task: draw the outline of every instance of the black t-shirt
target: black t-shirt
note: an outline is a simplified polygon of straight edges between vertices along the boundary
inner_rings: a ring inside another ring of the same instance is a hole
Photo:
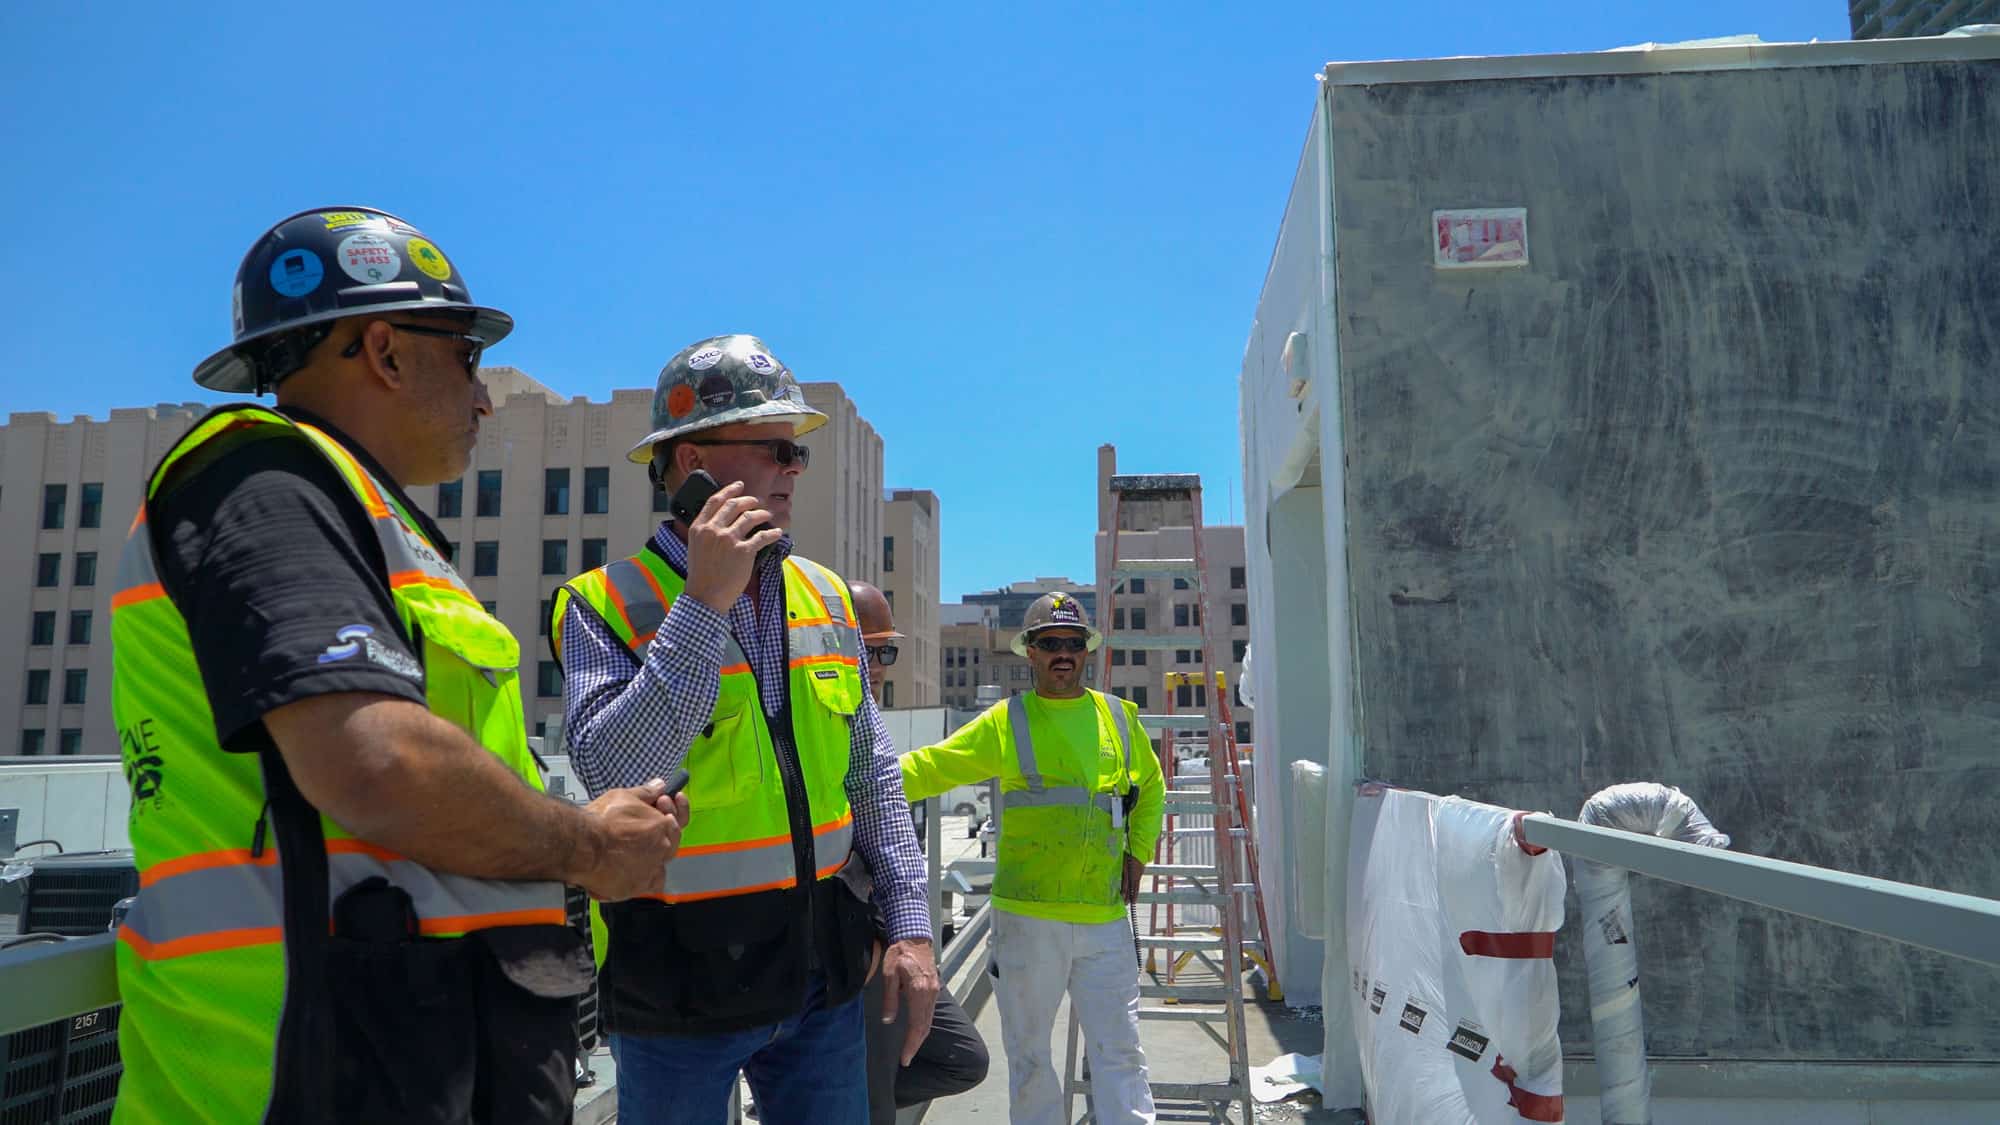
[[[191,457],[155,498],[149,522],[163,587],[185,619],[221,744],[231,751],[256,752],[272,746],[261,718],[279,706],[325,693],[372,692],[426,702],[421,671],[396,612],[372,518],[326,456],[302,436],[257,426],[234,444],[227,434]],[[286,415],[315,424],[346,447],[403,505],[442,554],[448,549],[436,525],[405,497],[368,453],[322,420],[294,407]]]

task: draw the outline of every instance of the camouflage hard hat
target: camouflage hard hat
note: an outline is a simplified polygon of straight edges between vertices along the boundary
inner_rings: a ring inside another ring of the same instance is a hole
[[[792,421],[794,438],[809,432],[828,421],[824,414],[807,404],[797,380],[758,337],[734,333],[705,339],[680,350],[660,372],[653,400],[650,432],[627,455],[633,463],[647,464],[657,443],[698,431],[735,423]]]
[[[1101,642],[1101,635],[1090,626],[1086,612],[1081,602],[1074,595],[1056,592],[1041,596],[1025,610],[1022,628],[1012,641],[1011,648],[1016,655],[1026,656],[1029,643],[1037,633],[1054,628],[1068,628],[1084,631],[1088,651],[1097,651]]]

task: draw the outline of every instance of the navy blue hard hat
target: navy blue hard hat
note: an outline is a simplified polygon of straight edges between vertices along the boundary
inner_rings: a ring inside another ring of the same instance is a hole
[[[386,212],[362,206],[304,211],[279,222],[258,239],[239,265],[232,304],[233,342],[197,365],[193,377],[200,386],[219,391],[260,394],[303,365],[308,354],[331,330],[334,321],[351,316],[391,312],[464,315],[471,319],[469,331],[490,346],[511,332],[514,320],[503,311],[474,304],[456,265],[417,228]]]

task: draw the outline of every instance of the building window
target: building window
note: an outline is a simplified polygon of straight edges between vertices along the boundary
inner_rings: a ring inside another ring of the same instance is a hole
[[[79,552],[75,557],[73,571],[73,585],[80,587],[94,586],[97,566],[97,552]]]
[[[497,541],[488,540],[486,541],[476,541],[474,545],[473,572],[475,577],[491,577],[497,575],[499,553]]]
[[[1199,684],[1192,685],[1182,684],[1175,689],[1175,706],[1180,707],[1206,707],[1206,694],[1205,685]]]
[[[538,661],[537,687],[538,695],[542,697],[559,697],[562,693],[563,679],[560,666],[556,661]]]
[[[1174,578],[1172,588],[1177,591],[1184,591],[1190,589],[1190,584],[1188,580],[1184,578]]]
[[[480,603],[484,611],[490,615],[497,615],[497,602],[490,600],[482,600]]]
[[[67,643],[71,645],[89,645],[91,641],[93,614],[91,610],[76,610],[70,612]]]
[[[1174,626],[1179,627],[1200,626],[1201,620],[1199,605],[1177,604],[1174,607]]]
[[[1192,657],[1189,649],[1180,649],[1175,651],[1175,663],[1178,665],[1184,665],[1192,663]]]
[[[1252,726],[1250,720],[1240,720],[1235,723],[1235,737],[1239,746],[1252,744]]]
[[[656,487],[652,494],[651,510],[655,514],[671,514],[671,494],[663,488]]]
[[[32,616],[31,625],[31,645],[53,645],[55,636],[55,611],[35,611]]]
[[[1126,610],[1123,608],[1115,608],[1113,614],[1113,630],[1124,630],[1126,627]]]
[[[37,556],[36,587],[53,587],[59,584],[61,555],[57,553],[42,553]]]
[[[45,530],[54,530],[63,528],[65,524],[67,489],[65,484],[45,484],[41,527]]]
[[[882,572],[887,573],[893,573],[895,569],[894,556],[895,541],[893,536],[884,536],[882,540]]]
[[[608,561],[607,539],[601,538],[588,538],[581,541],[582,557],[582,570],[587,571],[594,570],[605,565]]]
[[[1236,602],[1231,604],[1230,611],[1231,625],[1240,627],[1247,626],[1247,603]]]
[[[1148,688],[1142,684],[1131,688],[1129,698],[1135,704],[1143,711],[1148,705]]]
[[[884,590],[882,592],[886,603],[892,612],[892,619],[896,603],[894,590]]]
[[[50,672],[46,669],[30,669],[27,674],[24,703],[28,705],[46,705],[48,701],[50,682]]]
[[[462,514],[463,478],[438,485],[435,510],[438,518],[459,518]]]
[[[1127,690],[1124,686],[1118,685],[1114,685],[1111,690],[1112,694],[1122,699],[1126,697]]]
[[[609,467],[586,467],[584,471],[584,486],[583,509],[585,514],[607,514],[609,510]]]
[[[80,705],[87,702],[87,669],[69,669],[64,672],[63,704]]]
[[[1142,595],[1146,593],[1146,583],[1144,577],[1136,577],[1130,580],[1130,590],[1132,594],[1138,595]]]
[[[569,497],[570,477],[569,469],[564,467],[545,469],[544,515],[567,515],[569,511]]]
[[[1142,631],[1146,629],[1146,615],[1144,607],[1136,607],[1132,609],[1130,618],[1131,628],[1135,631]]]
[[[101,526],[103,485],[99,483],[83,483],[81,489],[79,515],[79,528],[97,528]]]
[[[1126,650],[1122,649],[1114,649],[1111,654],[1111,664],[1114,666],[1126,666]]]
[[[1246,568],[1241,566],[1232,566],[1229,571],[1229,584],[1231,590],[1241,590],[1246,588]]]
[[[477,473],[476,484],[476,516],[481,517],[498,517],[501,513],[502,475],[500,470],[482,470]]]
[[[882,708],[892,710],[895,706],[895,682],[886,680],[882,685]]]
[[[569,542],[565,539],[546,539],[542,541],[541,570],[542,575],[567,576],[568,572],[567,562],[568,558],[567,549]]]
[[[80,728],[62,728],[59,733],[59,742],[58,753],[62,755],[74,756],[82,753],[83,733]]]
[[[20,751],[23,756],[31,756],[40,755],[43,751],[46,731],[37,729],[31,730],[25,729],[21,732]]]
[[[550,635],[550,620],[552,612],[552,599],[544,599],[539,602],[538,621],[538,634],[545,637]]]
[[[1248,640],[1238,639],[1232,642],[1232,655],[1234,663],[1241,664],[1247,652],[1249,644]]]
[[[446,542],[445,546],[448,560],[457,565],[460,558],[459,550],[461,545],[459,541],[454,540]]]
[[[1134,666],[1147,666],[1149,657],[1147,651],[1142,649],[1134,649],[1131,654],[1130,663]]]

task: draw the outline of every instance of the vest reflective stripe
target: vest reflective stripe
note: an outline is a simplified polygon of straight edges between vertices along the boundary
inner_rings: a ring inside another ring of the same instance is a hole
[[[148,537],[138,533],[146,524],[145,510],[142,506],[136,515],[120,554],[111,606],[114,611],[139,602],[165,597],[165,591],[159,579]]]
[[[621,559],[605,567],[608,591],[616,608],[624,615],[627,627],[633,638],[632,648],[641,649],[650,643],[664,619],[666,611],[665,598],[647,571],[628,559]]]
[[[300,423],[298,429],[312,438],[325,454],[345,468],[350,482],[357,485],[357,493],[372,517],[378,541],[383,549],[390,589],[421,585],[458,595],[477,605],[478,600],[452,566],[427,543],[419,532],[408,524],[386,499],[372,477],[354,456],[323,432],[308,424]]]
[[[283,879],[275,848],[256,856],[239,849],[184,857],[155,866],[141,877],[142,889],[119,934],[142,959],[158,960],[250,945],[278,943],[282,938]],[[328,840],[329,905],[348,889],[371,877],[381,876],[410,894],[422,934],[455,934],[493,926],[565,924],[564,906],[550,904],[541,884],[494,882],[435,872],[384,849],[353,839]]]
[[[666,894],[642,896],[664,902],[677,903],[794,887],[797,883],[791,836],[785,835],[756,840],[683,848],[667,868]],[[837,871],[847,859],[853,845],[852,812],[814,828],[815,878],[825,878]]]
[[[1045,787],[1035,758],[1025,696],[1017,695],[1008,700],[1008,716],[1019,769],[1027,789],[1003,792],[1002,809],[1015,808],[1065,806],[1098,806],[1108,814],[1120,799],[1116,791],[1092,793],[1080,787]],[[1132,740],[1128,722],[1116,721],[1115,725],[1119,733],[1123,751],[1125,773],[1129,776],[1131,770]],[[1091,689],[1092,700],[1103,710],[1103,700]]]

